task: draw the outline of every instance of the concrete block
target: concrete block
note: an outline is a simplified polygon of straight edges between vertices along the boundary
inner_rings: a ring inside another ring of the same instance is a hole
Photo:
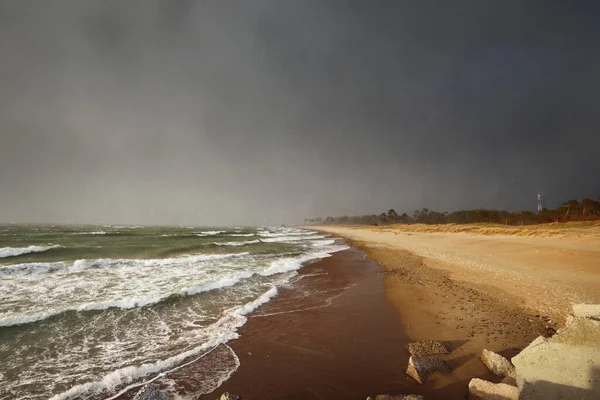
[[[469,383],[469,400],[517,400],[519,397],[519,392],[517,387],[501,383],[496,384],[491,382],[476,378],[474,378]]]

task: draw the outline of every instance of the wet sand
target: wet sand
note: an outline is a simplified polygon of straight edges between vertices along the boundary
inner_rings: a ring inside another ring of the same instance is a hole
[[[468,335],[456,334],[455,329],[446,326],[442,330],[426,312],[418,329],[431,332],[428,338],[447,339],[455,351],[450,355],[443,356],[455,371],[447,374],[434,374],[425,385],[419,385],[405,374],[409,356],[405,346],[410,340],[406,333],[411,333],[415,327],[404,324],[394,304],[411,311],[418,319],[423,310],[412,303],[417,299],[404,298],[401,303],[390,297],[390,281],[395,279],[375,262],[365,258],[365,253],[354,248],[303,268],[299,274],[303,279],[252,315],[248,322],[240,331],[241,338],[228,343],[239,357],[241,366],[219,389],[199,399],[217,399],[222,392],[229,391],[242,395],[247,400],[269,399],[294,400],[298,399],[363,400],[368,396],[382,393],[401,394],[415,393],[424,395],[429,399],[462,399],[466,397],[468,381],[473,377],[495,380],[471,352],[465,351],[465,343],[469,341]],[[469,360],[474,365],[464,368]],[[450,330],[441,336],[438,331]],[[524,341],[519,338],[518,343],[525,345]]]
[[[241,366],[216,392],[199,398],[204,399],[216,399],[221,392],[229,391],[240,394],[247,400],[270,399],[364,399],[369,395],[385,392],[416,392],[416,384],[404,376],[409,354],[404,350],[407,342],[397,311],[386,299],[381,267],[375,262],[364,259],[364,253],[352,248],[305,267],[300,272],[301,279],[288,289],[280,291],[280,296],[259,309],[240,330],[241,338],[228,343],[239,357]]]

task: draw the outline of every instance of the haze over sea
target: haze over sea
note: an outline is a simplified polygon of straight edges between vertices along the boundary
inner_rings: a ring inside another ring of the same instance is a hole
[[[293,284],[293,278],[303,263],[326,257],[348,247],[315,232],[290,228],[91,226],[5,225],[0,228],[0,399],[90,399],[111,397],[128,386],[151,380],[159,374],[201,357],[219,345],[237,337],[237,329],[247,321],[245,315],[277,295],[278,287]],[[234,362],[229,365],[216,365],[206,384],[206,392],[212,391],[231,375],[239,364]]]

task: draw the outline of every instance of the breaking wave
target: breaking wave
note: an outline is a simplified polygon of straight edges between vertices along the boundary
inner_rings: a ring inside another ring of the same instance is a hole
[[[34,263],[25,263],[0,266],[0,276],[19,276],[33,274],[60,272],[74,272],[83,271],[88,269],[113,268],[127,266],[141,267],[158,266],[169,266],[185,264],[191,264],[199,262],[224,259],[234,257],[240,257],[248,255],[248,251],[239,253],[217,254],[203,254],[161,259],[107,259],[85,260],[87,259],[76,260],[71,266],[65,262],[58,262],[50,263],[46,262]]]
[[[252,240],[248,241],[244,241],[226,242],[214,242],[215,245],[220,246],[242,246],[259,243],[262,241],[260,240]]]
[[[67,400],[81,398],[84,394],[95,393],[112,392],[116,389],[152,374],[157,374],[161,376],[170,371],[164,371],[178,366],[188,358],[198,356],[204,356],[208,351],[239,337],[237,330],[247,322],[246,315],[269,301],[278,294],[277,288],[273,286],[256,299],[243,305],[230,310],[214,324],[205,328],[207,340],[201,345],[172,357],[162,360],[137,366],[130,366],[113,371],[100,380],[74,386],[66,392],[53,396],[50,400]]]
[[[16,248],[8,247],[0,248],[0,258],[4,258],[17,256],[25,254],[32,253],[44,252],[51,249],[64,247],[59,245],[42,246],[38,246],[32,245],[27,247],[21,248]]]

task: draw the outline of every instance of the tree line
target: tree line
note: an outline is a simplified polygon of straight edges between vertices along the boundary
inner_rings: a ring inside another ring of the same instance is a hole
[[[443,224],[452,223],[456,224],[479,223],[483,222],[510,225],[527,225],[557,222],[577,221],[600,220],[600,199],[585,198],[580,201],[575,199],[566,201],[555,209],[544,208],[538,213],[526,210],[511,212],[503,210],[493,210],[483,209],[463,210],[451,212],[439,212],[424,208],[414,211],[412,215],[405,213],[399,214],[393,209],[389,209],[386,213],[356,216],[349,216],[306,218],[304,223],[318,225],[375,225],[420,223],[425,224]]]

